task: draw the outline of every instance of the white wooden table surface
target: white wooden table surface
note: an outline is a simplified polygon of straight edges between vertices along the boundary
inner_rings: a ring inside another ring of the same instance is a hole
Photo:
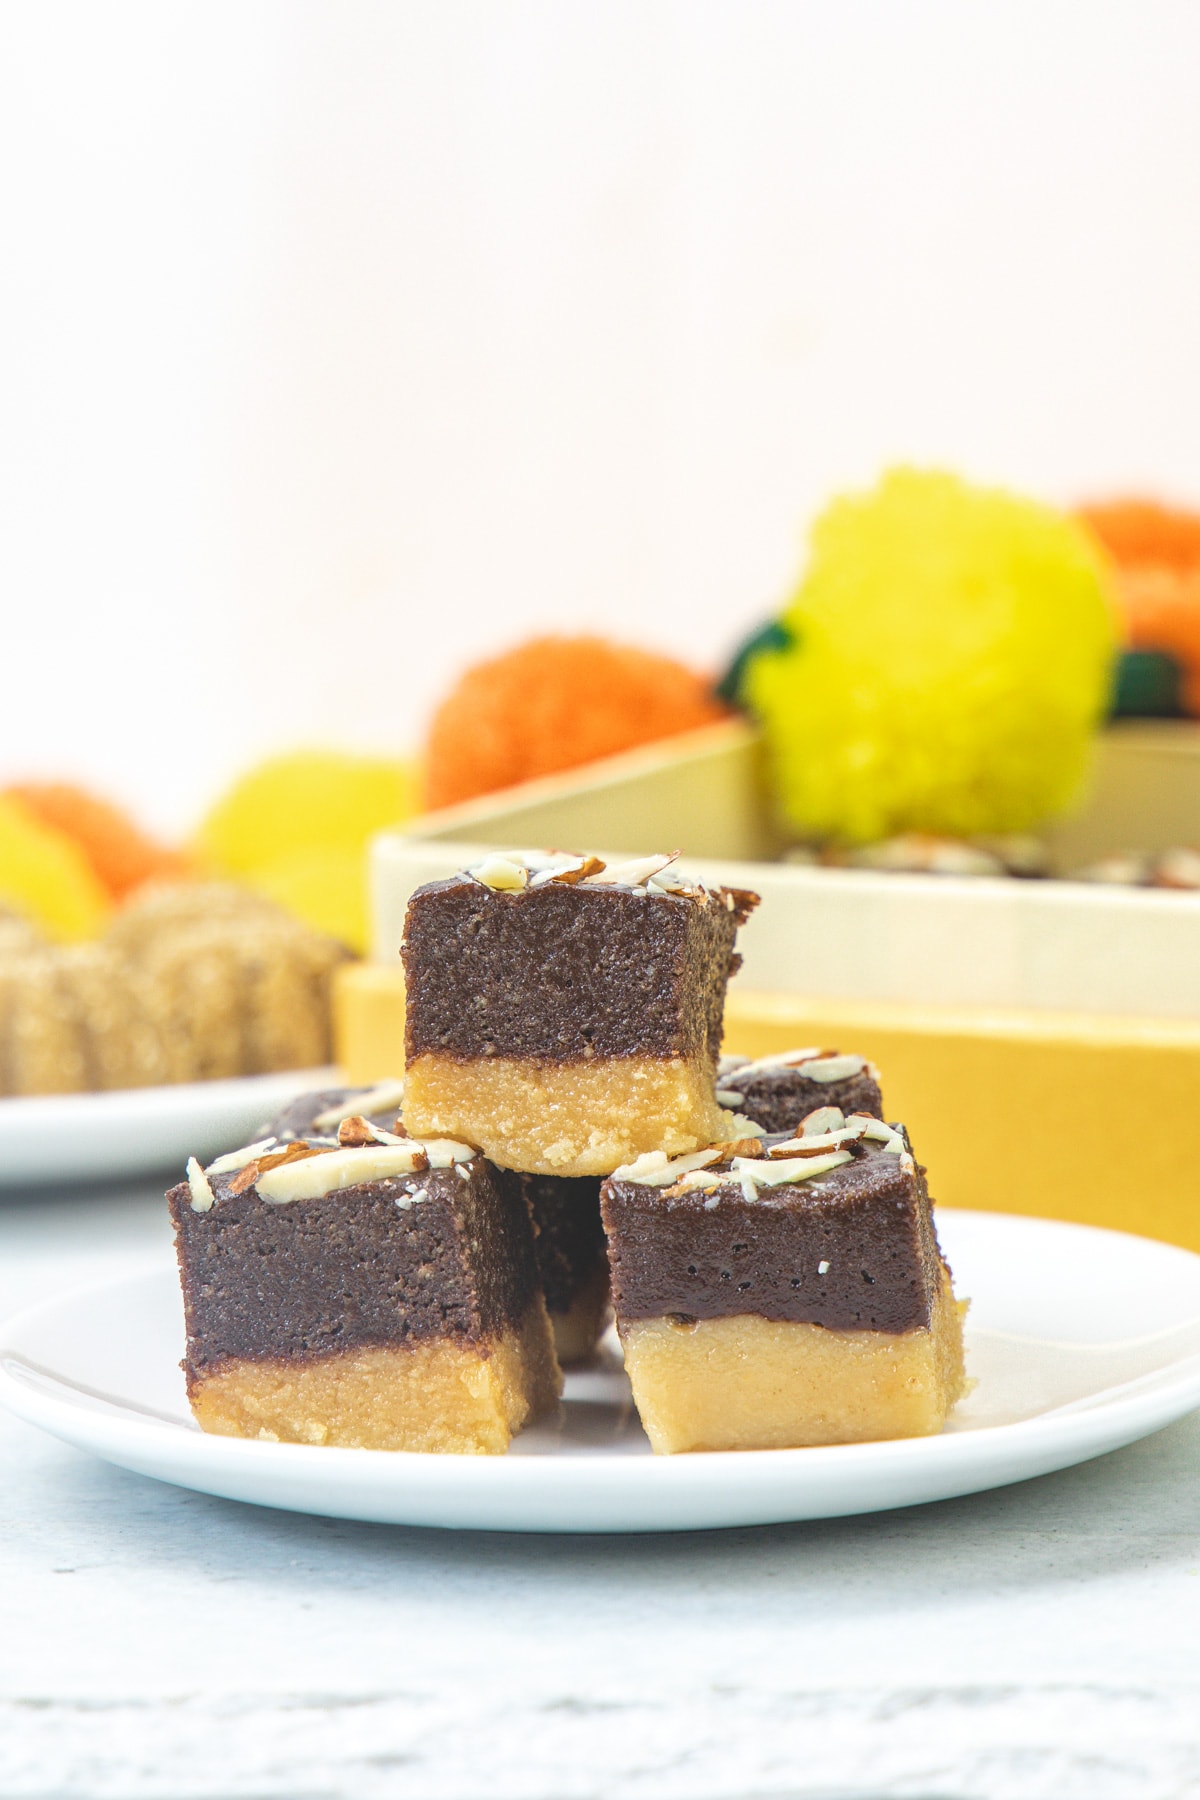
[[[1089,1466],[991,1494],[865,1519],[687,1536],[573,1539],[403,1530],[273,1513],[174,1489],[113,1469],[0,1414],[0,1797],[10,1800],[478,1800],[883,1800],[1177,1800],[1200,1795],[1200,1415]],[[0,1198],[0,1316],[64,1287],[170,1258],[162,1200],[147,1190],[83,1198]]]

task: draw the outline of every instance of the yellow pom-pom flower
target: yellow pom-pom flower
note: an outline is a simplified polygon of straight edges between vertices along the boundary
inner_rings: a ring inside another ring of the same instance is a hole
[[[752,655],[741,679],[741,696],[764,725],[779,808],[786,823],[803,837],[853,843],[913,830],[957,835],[1027,832],[1071,804],[1086,770],[1090,741],[1109,699],[1116,642],[1115,611],[1108,572],[1095,545],[1077,524],[1047,507],[1005,492],[976,488],[947,473],[897,468],[870,493],[837,499],[813,528],[811,564],[781,621],[790,642]]]
[[[101,929],[111,908],[109,897],[82,848],[62,831],[41,821],[17,797],[0,795],[0,905],[13,908],[55,940],[68,941],[94,936]]]
[[[333,934],[357,950],[366,947],[366,845],[376,831],[404,821],[418,810],[419,777],[414,763],[308,749],[272,757],[240,777],[207,815],[196,838],[197,852],[214,871],[240,878],[277,900],[305,922]]]

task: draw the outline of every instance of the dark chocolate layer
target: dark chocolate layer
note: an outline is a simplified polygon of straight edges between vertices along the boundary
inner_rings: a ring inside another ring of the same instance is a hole
[[[300,1359],[369,1346],[391,1346],[443,1337],[483,1343],[521,1320],[539,1289],[532,1230],[522,1197],[502,1187],[490,1165],[477,1157],[464,1181],[453,1168],[361,1184],[318,1198],[281,1206],[264,1203],[252,1187],[239,1196],[228,1193],[230,1177],[210,1178],[218,1200],[208,1212],[193,1212],[186,1183],[168,1193],[185,1300],[189,1375],[231,1357],[259,1360]],[[430,1196],[401,1211],[395,1202],[420,1187]]]
[[[609,1177],[602,1187],[601,1206],[608,1237],[614,1304],[619,1321],[677,1315],[693,1318],[715,1318],[750,1313],[772,1320],[815,1323],[826,1327],[900,1333],[928,1325],[941,1267],[923,1169],[907,1174],[896,1157],[870,1146],[850,1163],[798,1184],[760,1190],[758,1199],[747,1202],[739,1185],[721,1185],[715,1206],[705,1206],[714,1197],[699,1190],[668,1200],[660,1190]]]
[[[793,1133],[810,1113],[823,1106],[836,1106],[846,1113],[861,1112],[883,1118],[883,1104],[880,1088],[868,1070],[839,1082],[822,1083],[804,1076],[799,1069],[776,1068],[763,1071],[744,1082],[736,1069],[720,1077],[718,1085],[723,1093],[729,1090],[744,1096],[736,1109],[770,1134]]]
[[[537,1266],[549,1312],[564,1314],[600,1268],[607,1269],[606,1243],[599,1207],[599,1178],[563,1178],[495,1170],[501,1181],[515,1187],[528,1205],[533,1220]],[[346,1088],[324,1090],[297,1097],[265,1126],[260,1134],[286,1141],[312,1136],[315,1118],[363,1089]],[[395,1108],[388,1113],[371,1116],[371,1122],[390,1131],[395,1123]]]
[[[550,883],[520,892],[497,892],[464,875],[418,888],[408,903],[403,951],[406,980],[406,1051],[409,1062],[429,1052],[465,1059],[494,1056],[550,1061],[643,1055],[664,1058],[706,1053],[716,1062],[721,1036],[726,982],[740,961],[732,952],[736,930],[748,910],[745,898],[719,890],[704,900],[634,889]]]
[[[600,1178],[566,1178],[498,1170],[501,1180],[511,1185],[528,1203],[535,1227],[535,1252],[547,1308],[552,1315],[566,1313],[578,1296],[607,1265],[606,1240],[599,1209]]]

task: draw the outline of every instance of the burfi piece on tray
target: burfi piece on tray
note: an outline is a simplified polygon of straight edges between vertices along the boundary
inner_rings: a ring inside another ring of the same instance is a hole
[[[175,1228],[187,1323],[186,1378],[192,1411],[203,1430],[225,1435],[389,1450],[501,1453],[524,1423],[555,1406],[560,1379],[536,1265],[531,1223],[524,1200],[504,1188],[487,1162],[466,1144],[396,1139],[352,1117],[341,1125],[342,1145],[311,1147],[301,1139],[274,1153],[257,1146],[219,1158],[205,1171],[192,1159],[186,1180],[167,1196]]]
[[[602,1210],[609,1239],[614,1305],[635,1401],[655,1452],[775,1448],[899,1438],[937,1433],[964,1388],[961,1315],[938,1247],[923,1169],[913,1161],[903,1130],[862,1115],[840,1123],[833,1109],[823,1109],[808,1133],[678,1158],[645,1157],[602,1184]]]
[[[877,1070],[864,1057],[813,1048],[802,1048],[765,1056],[756,1060],[733,1056],[722,1057],[718,1074],[718,1101],[760,1126],[767,1133],[795,1132],[804,1118],[821,1106],[832,1105],[846,1114],[865,1113],[882,1118],[883,1106]]]
[[[600,1214],[599,1178],[568,1178],[502,1171],[502,1179],[520,1191],[531,1211],[535,1234],[535,1252],[559,1362],[564,1365],[582,1362],[592,1356],[606,1327],[609,1314],[609,1285],[606,1240]]]
[[[408,905],[403,950],[407,995],[405,1124],[410,1131],[466,1137],[500,1165],[539,1174],[601,1175],[652,1147],[681,1154],[726,1133],[728,1126],[714,1095],[727,980],[736,967],[734,936],[758,898],[741,890],[704,888],[671,879],[668,856],[606,868],[596,857],[545,863],[506,855],[415,891]]]

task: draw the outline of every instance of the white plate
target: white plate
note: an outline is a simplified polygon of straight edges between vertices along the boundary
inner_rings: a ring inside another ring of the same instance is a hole
[[[1149,1240],[1037,1219],[943,1211],[938,1226],[961,1293],[972,1296],[967,1365],[979,1383],[940,1437],[831,1448],[652,1458],[631,1406],[625,1378],[616,1364],[568,1377],[564,1424],[525,1432],[504,1459],[398,1454],[241,1441],[203,1435],[191,1424],[177,1363],[183,1348],[181,1305],[173,1272],[155,1272],[55,1301],[22,1315],[0,1332],[0,1399],[23,1418],[122,1467],[201,1491],[267,1506],[377,1522],[530,1531],[643,1531],[735,1526],[868,1512],[967,1494],[1066,1467],[1133,1441],[1200,1406],[1200,1257]]]
[[[111,1092],[0,1099],[0,1185],[113,1180],[182,1168],[189,1153],[204,1159],[251,1140],[254,1130],[298,1093],[340,1084],[341,1077],[335,1069],[288,1070],[266,1075]]]

